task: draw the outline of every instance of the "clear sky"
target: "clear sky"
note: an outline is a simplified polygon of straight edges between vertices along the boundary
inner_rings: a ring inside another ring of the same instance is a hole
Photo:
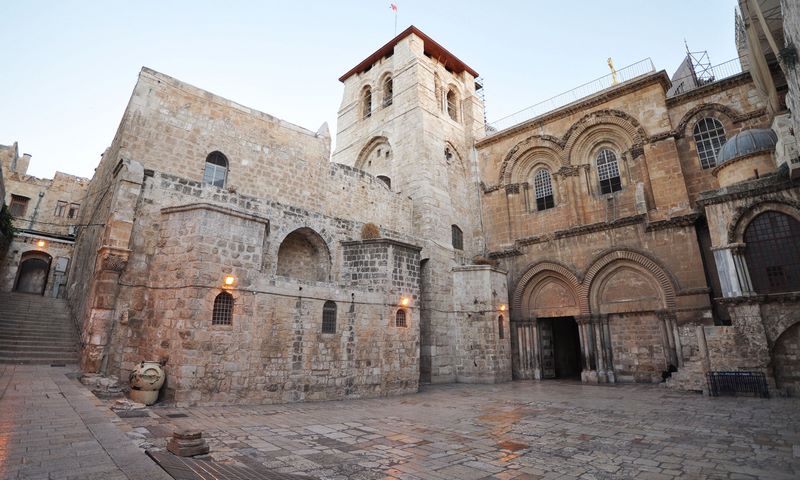
[[[33,155],[30,174],[50,178],[55,170],[90,177],[102,152],[111,142],[141,67],[146,66],[230,99],[314,131],[327,120],[333,136],[343,88],[337,78],[394,36],[394,19],[389,0],[289,1],[115,1],[30,1],[0,0],[4,22],[0,34],[0,57],[4,71],[0,78],[0,144],[19,142],[20,152]],[[481,74],[485,81],[486,107],[490,122],[610,72],[605,61],[610,56],[618,69],[647,57],[671,75],[685,56],[684,38],[692,50],[708,50],[713,65],[736,57],[734,38],[734,0],[676,0],[474,1],[398,0],[397,32],[414,24]]]

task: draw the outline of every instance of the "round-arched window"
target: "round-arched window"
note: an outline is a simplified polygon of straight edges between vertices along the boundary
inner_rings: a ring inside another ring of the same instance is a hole
[[[698,121],[693,130],[693,135],[696,143],[696,147],[700,160],[702,169],[714,168],[717,164],[717,155],[721,147],[726,141],[724,126],[715,118],[709,116]]]
[[[606,194],[615,192],[621,190],[621,178],[617,158],[614,152],[607,148],[603,148],[597,153],[596,162],[601,194]]]
[[[546,169],[543,168],[538,170],[534,176],[534,186],[536,202],[536,209],[540,211],[555,207],[554,206],[554,199],[550,172]]]

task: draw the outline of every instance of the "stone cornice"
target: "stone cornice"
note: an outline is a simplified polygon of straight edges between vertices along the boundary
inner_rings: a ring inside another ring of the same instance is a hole
[[[727,78],[696,88],[684,93],[671,97],[667,98],[667,107],[673,107],[688,102],[697,98],[722,91],[729,88],[750,82],[751,78],[749,72],[743,72]]]
[[[776,174],[773,174],[749,181],[739,183],[726,187],[701,193],[696,202],[698,206],[702,207],[727,202],[733,200],[759,196],[787,190],[796,187],[788,177],[788,175],[782,167]]]
[[[693,226],[694,224],[700,216],[700,214],[695,212],[690,214],[673,217],[665,220],[661,220],[647,223],[646,231],[654,231],[671,228],[680,228],[688,226]]]
[[[723,297],[713,299],[718,303],[726,305],[749,304],[778,303],[800,303],[800,291],[791,292],[770,294],[755,294],[743,296],[731,297]]]
[[[339,243],[343,246],[373,245],[378,245],[382,244],[395,246],[412,250],[418,252],[422,251],[422,247],[392,239],[386,238],[376,238],[374,239],[354,240],[342,241]]]
[[[194,203],[184,205],[162,208],[160,212],[164,215],[169,215],[174,213],[185,212],[196,210],[202,210],[211,211],[243,219],[265,224],[269,224],[269,219],[255,214],[241,211],[208,203]]]
[[[657,72],[640,77],[602,91],[585,98],[556,109],[495,133],[476,142],[475,147],[480,148],[496,143],[506,138],[528,129],[546,124],[567,116],[587,110],[650,85],[660,83],[666,92],[670,85],[669,76],[662,70]]]

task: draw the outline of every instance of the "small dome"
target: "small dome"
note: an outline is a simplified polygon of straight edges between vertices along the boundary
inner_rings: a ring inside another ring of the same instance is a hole
[[[749,129],[738,133],[726,141],[720,149],[717,156],[717,161],[718,165],[755,153],[762,152],[769,152],[774,151],[777,140],[777,136],[770,128],[765,129]]]

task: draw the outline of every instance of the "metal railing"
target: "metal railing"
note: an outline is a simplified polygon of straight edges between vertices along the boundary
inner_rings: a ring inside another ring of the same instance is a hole
[[[756,396],[764,398],[769,398],[769,393],[766,378],[763,372],[747,371],[713,371],[707,373],[707,377],[710,396],[731,395],[743,394]]]
[[[671,96],[673,96],[688,92],[695,89],[724,79],[742,73],[741,63],[739,57],[720,64],[712,66],[699,72],[697,72],[672,80],[673,89],[671,91]]]
[[[495,121],[488,125],[495,130],[501,130],[523,122],[545,113],[564,106],[616,85],[630,80],[640,76],[655,72],[655,68],[651,59],[649,57],[631,65],[621,68],[612,73],[593,80],[568,91],[555,96]]]

